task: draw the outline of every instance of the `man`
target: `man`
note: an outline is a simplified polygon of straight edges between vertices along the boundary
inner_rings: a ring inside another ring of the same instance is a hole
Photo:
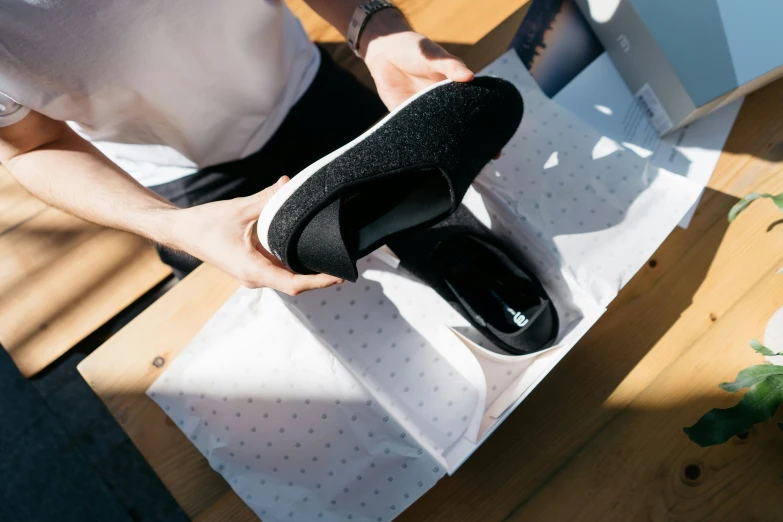
[[[164,261],[181,277],[203,260],[217,266],[250,287],[269,287],[291,294],[342,282],[330,275],[295,275],[259,246],[254,225],[266,200],[293,174],[362,133],[385,113],[419,90],[440,80],[469,81],[474,77],[461,61],[413,30],[397,9],[379,0],[307,0],[308,5],[345,35],[369,68],[382,102],[309,41],[300,23],[280,0],[0,0],[0,161],[25,188],[49,204],[92,222],[138,234],[155,242]]]

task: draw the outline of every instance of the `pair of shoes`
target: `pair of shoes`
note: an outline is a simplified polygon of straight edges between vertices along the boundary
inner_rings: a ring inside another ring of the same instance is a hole
[[[557,332],[557,320],[552,305],[540,285],[520,267],[490,235],[474,226],[453,228],[471,232],[450,235],[433,243],[427,228],[442,222],[437,231],[456,221],[446,219],[456,213],[468,188],[481,170],[514,135],[522,119],[523,103],[517,88],[500,78],[480,77],[469,83],[441,82],[415,95],[362,135],[300,172],[274,195],[262,211],[257,228],[262,245],[293,271],[304,274],[325,273],[355,282],[358,275],[355,261],[384,244],[395,244],[404,265],[431,284],[481,331],[511,353],[527,353],[546,347]],[[462,211],[457,214],[460,224],[467,219]],[[413,235],[416,231],[425,231],[420,238]],[[404,242],[406,236],[411,236],[411,244]]]

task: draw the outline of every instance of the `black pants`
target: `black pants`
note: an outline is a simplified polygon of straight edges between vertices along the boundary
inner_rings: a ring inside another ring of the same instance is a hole
[[[275,183],[282,175],[292,177],[310,164],[355,138],[385,115],[386,108],[376,94],[362,84],[352,75],[335,64],[327,53],[319,48],[321,55],[321,65],[310,87],[292,108],[282,124],[261,150],[243,159],[205,168],[192,175],[149,188],[181,207],[189,207],[210,202],[252,195]],[[192,256],[159,247],[158,251],[162,261],[172,267],[176,276],[182,278],[198,266],[200,261]]]

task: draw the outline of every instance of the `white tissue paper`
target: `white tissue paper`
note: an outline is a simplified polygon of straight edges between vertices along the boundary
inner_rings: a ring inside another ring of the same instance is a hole
[[[482,72],[508,79],[519,88],[525,101],[524,121],[500,158],[486,167],[463,202],[493,232],[507,239],[543,283],[558,311],[561,326],[556,346],[529,356],[510,356],[495,348],[437,294],[400,268],[387,249],[359,261],[359,282],[290,297],[267,290],[238,290],[148,391],[253,511],[266,521],[349,520],[379,522],[391,520],[445,475],[457,469],[600,317],[608,303],[648,259],[699,197],[701,187],[685,178],[657,169],[590,128],[543,95],[514,52],[510,50]]]

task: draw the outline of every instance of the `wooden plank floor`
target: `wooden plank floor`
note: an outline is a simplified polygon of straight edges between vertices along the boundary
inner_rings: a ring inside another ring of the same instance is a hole
[[[783,304],[783,275],[775,273],[783,264],[783,226],[774,226],[783,216],[770,204],[756,204],[729,226],[725,214],[738,197],[750,191],[783,192],[783,80],[747,97],[714,176],[688,230],[676,230],[611,305],[601,320],[454,476],[445,479],[397,519],[404,521],[783,521],[783,436],[772,423],[753,429],[748,438],[705,450],[690,443],[681,431],[711,407],[731,404],[734,397],[718,390],[717,383],[731,379],[741,367],[760,362],[746,342],[761,336],[767,318]],[[143,392],[239,285],[213,268],[202,267],[186,279],[81,364],[80,369],[189,515],[199,521],[257,520],[159,408]],[[524,1],[413,0],[402,2],[415,26],[446,42],[475,69],[489,62],[505,48],[525,11]],[[291,2],[312,35],[324,41],[336,41],[336,35],[298,2]],[[361,74],[362,68],[334,43],[333,54]],[[686,466],[699,474],[685,477]]]
[[[90,224],[49,207],[23,189],[6,170],[0,167],[0,343],[9,353],[23,374],[29,376],[38,372],[170,274],[170,269],[159,261],[152,245],[139,237]]]

